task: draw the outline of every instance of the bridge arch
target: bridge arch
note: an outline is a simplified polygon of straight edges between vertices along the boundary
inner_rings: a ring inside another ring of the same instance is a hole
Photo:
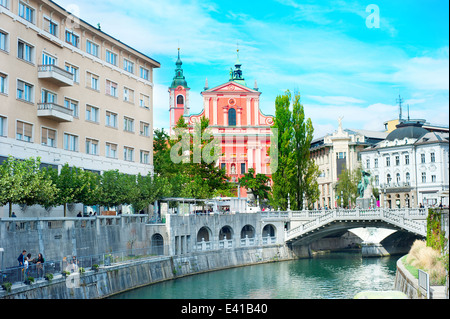
[[[255,228],[251,225],[248,224],[244,226],[241,231],[241,239],[245,239],[246,237],[250,238],[254,238],[255,236]]]
[[[219,240],[225,240],[223,239],[229,240],[233,239],[234,235],[234,232],[231,226],[227,225],[221,228],[219,234]]]
[[[197,233],[197,242],[203,242],[201,241],[209,242],[212,237],[212,232],[210,228],[206,226],[202,226]]]
[[[267,224],[263,227],[262,232],[262,237],[275,237],[276,235],[276,227],[274,225],[270,224]]]

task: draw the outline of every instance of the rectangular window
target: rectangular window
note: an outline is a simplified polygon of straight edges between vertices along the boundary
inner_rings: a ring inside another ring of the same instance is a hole
[[[400,165],[400,156],[395,156],[395,165],[398,166]]]
[[[34,24],[35,22],[35,10],[29,6],[24,3],[20,1],[19,4],[19,16],[30,22]]]
[[[79,35],[69,30],[66,30],[65,33],[65,41],[70,44],[78,48],[79,44]]]
[[[421,163],[425,163],[425,154],[421,154]]]
[[[426,172],[422,172],[422,176],[421,174],[422,178],[422,183],[426,183]]]
[[[130,72],[130,73],[134,73],[134,63],[126,59],[124,59],[124,70]]]
[[[0,0],[0,6],[2,6],[6,8],[8,8],[8,1],[10,0]]]
[[[94,56],[98,57],[99,47],[100,46],[88,40],[86,40],[86,52]]]
[[[377,168],[378,168],[378,160],[376,157],[374,160],[374,167]]]
[[[73,81],[77,83],[79,83],[80,80],[78,79],[80,78],[79,73],[79,68],[75,66],[68,63],[65,63],[65,67],[66,71],[67,71],[73,74]]]
[[[17,121],[16,126],[16,139],[19,140],[28,142],[32,142],[32,138],[33,126],[34,125],[20,121]]]
[[[31,45],[21,40],[18,40],[18,58],[19,58],[28,62],[33,63],[34,63],[34,47]]]
[[[436,181],[436,175],[431,175],[431,180],[434,184]]]
[[[118,87],[117,83],[113,82],[109,80],[106,80],[106,94],[111,96],[116,97],[118,96]]]
[[[41,133],[41,141],[42,145],[44,145],[52,147],[56,147],[56,130],[51,129],[43,127]]]
[[[0,73],[0,93],[5,94],[9,93],[8,92],[8,88],[7,75],[2,73]]]
[[[0,116],[0,136],[6,137],[7,135],[7,118],[3,116]]]
[[[124,160],[127,161],[133,161],[134,154],[134,150],[133,148],[124,146]]]
[[[245,163],[241,163],[241,174],[245,174],[246,172],[246,167]]]
[[[130,132],[134,132],[134,120],[130,118],[126,117],[124,117],[124,130]]]
[[[43,52],[42,55],[42,65],[54,65],[58,64],[55,62],[57,62],[56,58],[52,56],[47,53]]]
[[[86,105],[86,120],[88,121],[97,122],[98,124],[99,120],[99,109],[96,107],[88,105]]]
[[[375,177],[375,186],[379,186],[379,177],[377,174]]]
[[[41,102],[44,103],[57,103],[57,96],[56,94],[45,89],[42,89],[41,94]]]
[[[89,72],[85,72],[87,73],[87,78],[86,80],[87,86],[94,90],[99,91],[99,76],[96,75]]]
[[[117,66],[117,54],[114,53],[108,50],[106,50],[106,62],[107,62],[113,65]]]
[[[8,52],[9,50],[9,34],[5,32],[0,30],[0,50],[2,50]]]
[[[64,141],[63,146],[65,150],[74,151],[78,151],[78,136],[66,133],[64,133]]]
[[[86,138],[86,154],[97,155],[98,155],[98,140],[97,140]]]
[[[335,155],[337,155],[337,159],[342,159],[346,158],[346,152],[339,152]]]
[[[370,159],[367,159],[366,162],[366,169],[369,169],[370,167]]]
[[[17,99],[23,100],[29,102],[34,102],[34,86],[31,84],[24,82],[20,80],[17,80]]]
[[[106,157],[111,158],[117,158],[117,144],[107,143],[106,144]]]
[[[435,161],[435,154],[433,151],[430,155],[430,160],[433,164]]]
[[[150,126],[149,124],[144,122],[140,122],[140,135],[143,136],[149,137],[150,135]]]
[[[407,153],[405,156],[405,165],[409,165],[409,156]]]
[[[78,102],[69,98],[65,98],[64,105],[67,108],[72,110],[73,112],[73,116],[78,118],[79,117]]]
[[[140,67],[140,76],[142,79],[149,80],[149,70],[142,67]]]
[[[105,125],[108,126],[112,127],[117,128],[117,114],[113,113],[109,111],[106,111],[106,116]]]
[[[140,94],[140,98],[139,105],[142,107],[149,109],[150,103],[150,97],[146,95],[142,94]]]
[[[386,157],[386,166],[389,167],[390,165],[390,157],[388,157],[390,156]]]
[[[124,101],[132,103],[134,103],[134,90],[130,89],[126,87],[124,87]]]
[[[150,159],[150,155],[148,151],[145,151],[141,150],[140,153],[140,163],[145,164],[149,164]]]
[[[48,17],[44,17],[44,23],[43,27],[45,31],[56,37],[58,37],[58,24],[51,20],[52,19]]]

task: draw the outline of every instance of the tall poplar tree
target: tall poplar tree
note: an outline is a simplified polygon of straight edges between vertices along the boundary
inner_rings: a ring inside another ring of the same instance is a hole
[[[311,203],[315,202],[319,196],[319,192],[317,180],[319,173],[318,167],[310,157],[310,147],[313,136],[314,129],[310,118],[306,119],[303,106],[300,102],[300,95],[296,93],[293,99],[291,93],[288,91],[283,95],[277,97],[275,103],[275,116],[273,128],[278,130],[278,168],[276,172],[272,174],[273,183],[272,192],[272,203],[275,207],[279,207],[283,210],[287,209],[288,197],[289,196],[292,210],[301,209],[305,200]],[[292,101],[292,112],[290,109]]]

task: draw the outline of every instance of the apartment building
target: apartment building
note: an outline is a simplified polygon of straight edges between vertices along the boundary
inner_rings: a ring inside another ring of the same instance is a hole
[[[70,13],[53,1],[47,0],[0,0],[0,163],[10,154],[17,158],[40,157],[43,164],[59,168],[66,163],[101,173],[105,170],[116,169],[124,173],[145,175],[153,173],[153,69],[160,67],[160,63],[118,40]]]
[[[361,162],[360,153],[364,148],[382,141],[386,138],[388,132],[381,132],[357,129],[351,130],[342,128],[342,121],[339,120],[338,130],[323,137],[315,139],[311,142],[310,156],[319,167],[321,173],[318,180],[320,195],[319,199],[314,205],[315,208],[322,208],[326,207],[331,208],[337,207],[341,205],[339,198],[340,194],[336,194],[335,188],[342,170],[354,171],[361,166]]]
[[[370,172],[374,178],[374,186],[380,189],[380,198],[381,204],[391,208],[398,207],[416,207],[420,205],[431,206],[448,205],[449,175],[449,133],[444,131],[437,131],[435,126],[430,125],[425,126],[423,121],[412,120],[408,121],[402,120],[396,127],[384,140],[368,148],[361,151],[361,161],[365,170]]]

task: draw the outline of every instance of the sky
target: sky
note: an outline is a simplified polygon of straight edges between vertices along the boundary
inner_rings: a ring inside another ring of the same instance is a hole
[[[201,113],[203,105],[201,93],[207,78],[210,89],[229,81],[229,71],[235,64],[237,47],[244,77],[248,86],[253,88],[256,79],[260,93],[260,108],[263,113],[275,115],[275,98],[289,90],[300,94],[305,113],[313,121],[315,138],[336,131],[339,117],[343,117],[343,128],[383,131],[385,121],[398,118],[399,110],[397,100],[400,94],[403,99],[403,114],[406,118],[408,104],[411,118],[425,119],[432,124],[449,126],[449,3],[445,0],[415,0],[387,1],[383,0],[319,1],[299,0],[221,1],[199,0],[174,1],[148,0],[54,0],[61,6],[92,25],[100,24],[103,31],[161,63],[161,68],[154,69],[154,128],[164,128],[167,132],[169,125],[169,100],[168,89],[173,78],[178,47],[180,49],[184,72],[190,91],[190,113]]]

